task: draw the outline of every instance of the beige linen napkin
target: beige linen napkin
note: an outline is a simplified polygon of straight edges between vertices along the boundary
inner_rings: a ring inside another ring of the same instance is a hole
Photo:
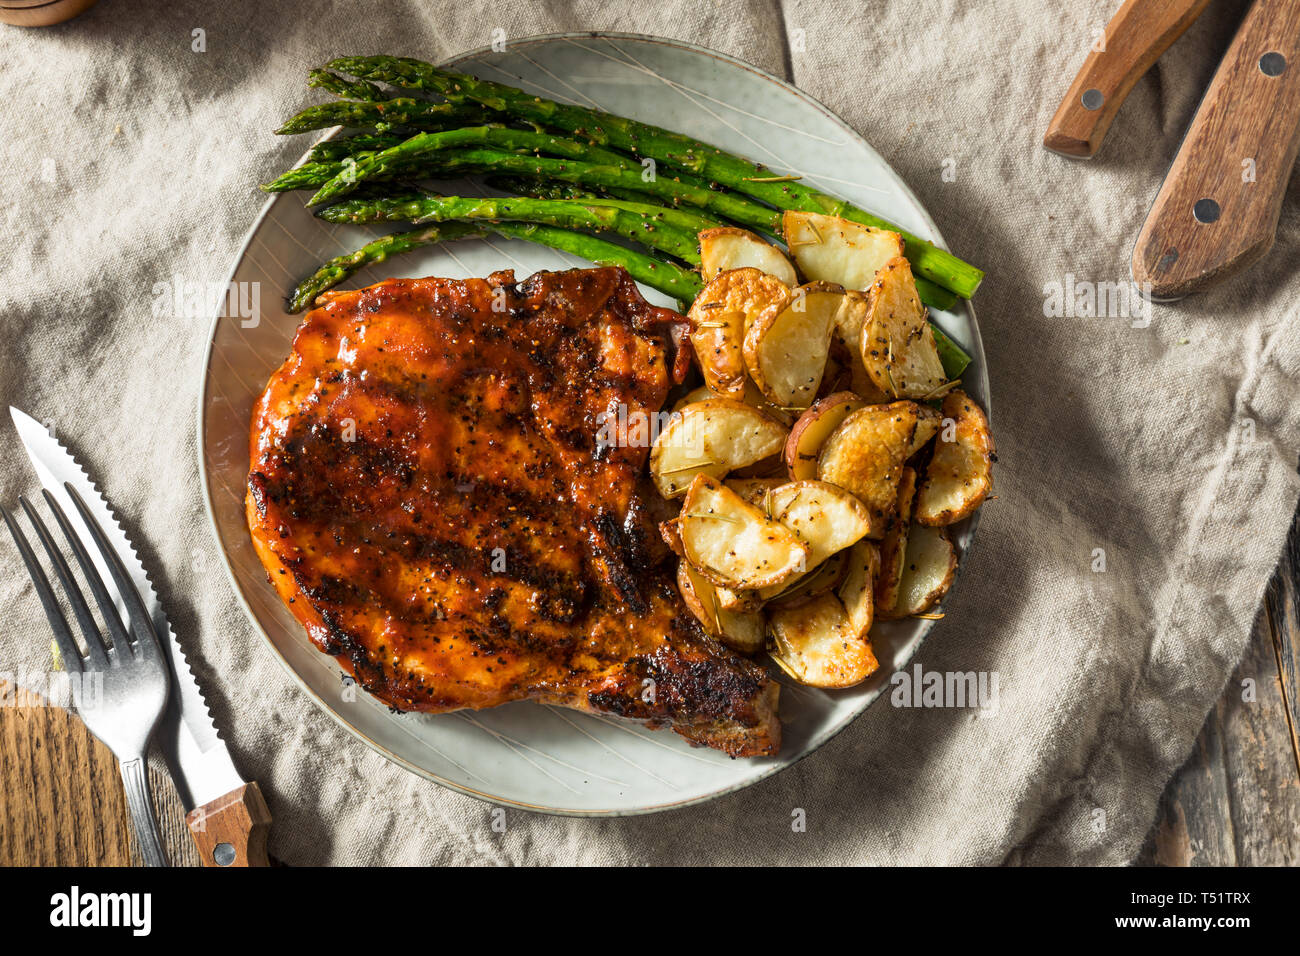
[[[1063,296],[1126,278],[1131,243],[1243,4],[1215,4],[1134,90],[1097,161],[1072,163],[1040,149],[1042,130],[1113,3],[917,2],[617,2],[509,4],[392,3],[102,3],[79,20],[46,30],[1,29],[0,120],[7,267],[0,293],[0,400],[54,423],[126,516],[241,769],[261,782],[275,816],[271,852],[290,863],[1121,863],[1133,858],[1153,819],[1156,801],[1239,659],[1297,501],[1300,446],[1300,198],[1294,185],[1283,207],[1277,247],[1248,274],[1202,297],[1136,317],[1084,317]],[[917,660],[928,671],[982,671],[998,677],[998,710],[895,708],[885,698],[822,750],[777,777],[707,805],[638,819],[574,820],[507,811],[505,833],[491,828],[491,807],[405,773],[342,731],[297,690],[237,608],[206,526],[195,466],[195,405],[208,322],[152,316],[154,283],[221,281],[263,199],[253,186],[298,157],[303,142],[270,135],[279,120],[317,97],[304,89],[305,71],[334,55],[383,51],[436,59],[489,43],[496,28],[510,36],[583,29],[639,31],[704,43],[794,81],[858,128],[922,197],[955,251],[989,271],[975,302],[988,352],[999,455],[995,490],[955,593]],[[47,667],[48,631],[14,551],[0,543],[0,672]],[[37,485],[10,432],[0,480],[5,505]],[[803,809],[807,829],[791,828],[794,809]]]

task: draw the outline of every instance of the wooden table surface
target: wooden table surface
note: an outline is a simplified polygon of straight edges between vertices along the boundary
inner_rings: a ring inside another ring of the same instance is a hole
[[[1186,765],[1174,776],[1161,800],[1158,818],[1136,862],[1145,865],[1297,865],[1300,861],[1300,759],[1297,650],[1300,646],[1300,516],[1298,512],[1282,562],[1269,587],[1246,654],[1208,718]],[[91,737],[77,717],[55,707],[0,707],[0,865],[139,865],[139,853],[130,829],[115,760],[107,748]],[[165,845],[174,865],[198,865],[198,857],[185,826],[183,809],[166,775],[150,772]]]

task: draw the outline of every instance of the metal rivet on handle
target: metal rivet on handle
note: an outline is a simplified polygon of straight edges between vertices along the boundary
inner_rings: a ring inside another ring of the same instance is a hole
[[[216,845],[213,851],[213,857],[218,866],[228,866],[234,863],[237,855],[235,848],[231,844],[222,842]]]
[[[1193,208],[1193,215],[1198,222],[1208,224],[1217,221],[1220,215],[1220,206],[1216,201],[1210,198],[1203,198],[1196,201]]]
[[[1084,92],[1081,97],[1081,103],[1085,109],[1092,110],[1100,109],[1104,102],[1104,96],[1100,90],[1093,88]]]
[[[1284,71],[1286,67],[1286,59],[1284,55],[1276,51],[1270,51],[1261,56],[1258,62],[1259,69],[1267,76],[1274,77],[1281,75]]]

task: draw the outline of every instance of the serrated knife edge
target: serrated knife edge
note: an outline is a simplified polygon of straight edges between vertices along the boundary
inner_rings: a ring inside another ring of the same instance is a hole
[[[20,438],[43,485],[73,514],[63,482],[73,483],[96,516],[125,565],[149,610],[172,665],[173,686],[168,705],[155,737],[166,758],[186,810],[206,803],[244,784],[213,721],[210,710],[189,665],[183,646],[171,627],[148,572],[120,521],[84,465],[38,421],[11,405],[10,411]],[[87,539],[88,549],[106,580],[110,580],[95,546]],[[87,535],[76,522],[78,534]],[[69,469],[72,473],[61,475],[57,472]]]

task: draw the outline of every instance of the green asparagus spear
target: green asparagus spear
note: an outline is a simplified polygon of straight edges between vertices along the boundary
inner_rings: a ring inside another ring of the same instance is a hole
[[[945,310],[953,309],[959,298],[956,293],[932,281],[919,276],[913,276],[920,300],[930,308]]]
[[[309,107],[287,120],[275,133],[283,135],[300,133],[337,126],[353,128],[375,128],[402,125],[418,129],[435,130],[491,121],[484,111],[471,105],[444,103],[436,103],[408,98],[397,98],[379,102],[336,101]]]
[[[561,200],[541,200],[529,198],[494,198],[443,196],[431,196],[408,201],[384,199],[344,202],[321,210],[318,215],[325,220],[338,223],[409,222],[416,224],[431,222],[479,220],[529,222],[575,229],[612,232],[631,240],[667,253],[693,265],[700,265],[695,231],[680,229],[665,222],[660,208],[627,203],[616,206]]]
[[[324,186],[337,177],[355,187],[363,180],[390,179],[399,170],[416,166],[425,154],[423,134],[408,138],[395,134],[384,133],[358,136],[319,144],[312,149],[311,162],[288,172],[260,188],[269,193]],[[536,151],[561,156],[582,155],[585,145],[564,138],[530,131],[512,130],[494,126],[474,126],[447,130],[438,134],[438,143],[492,145],[508,149]],[[375,153],[387,154],[385,158],[376,163],[368,162]],[[338,154],[337,159],[326,160],[316,156],[319,149],[323,157]],[[361,148],[353,149],[347,145],[361,140]],[[327,200],[313,198],[309,204]],[[398,153],[388,151],[402,146]]]
[[[720,221],[700,214],[692,210],[677,207],[655,206],[646,203],[644,194],[629,193],[629,199],[615,199],[595,191],[586,190],[568,183],[532,179],[520,176],[490,176],[485,179],[488,186],[519,196],[528,196],[539,199],[559,199],[572,200],[640,211],[655,209],[664,222],[695,233],[723,225]]]
[[[258,187],[265,192],[285,192],[316,187],[332,178],[343,168],[343,162],[309,162],[289,170],[267,183],[262,184]]]
[[[972,360],[964,351],[935,324],[931,323],[937,352],[946,375],[949,380],[959,379]]]
[[[567,159],[556,159],[518,154],[496,149],[450,150],[441,154],[429,145],[436,142],[453,143],[460,130],[429,134],[415,150],[438,175],[456,175],[489,171],[545,177],[597,189],[620,188],[650,195],[670,203],[683,202],[744,225],[771,233],[780,230],[781,213],[733,194],[703,188],[661,177],[644,178],[640,172],[613,165],[601,165]],[[393,149],[358,159],[351,175],[341,173],[323,187],[309,202],[314,204],[343,197],[373,172],[384,173],[392,164],[407,161],[411,155],[404,149],[419,136]]]
[[[356,167],[327,184],[307,202],[311,205],[337,200],[375,173],[384,174],[396,165],[408,166],[419,160],[456,148],[481,146],[509,150],[521,150],[574,159],[590,155],[589,148],[584,144],[552,134],[490,126],[472,126],[457,129],[420,133],[387,150],[357,159]],[[597,156],[619,169],[625,158],[609,151],[601,150]],[[515,155],[530,164],[532,157]],[[639,179],[639,175],[627,170],[630,175]]]
[[[592,236],[549,226],[520,223],[454,223],[433,224],[380,238],[349,254],[330,260],[298,286],[291,295],[290,312],[300,312],[320,295],[369,264],[383,262],[391,256],[440,242],[493,234],[530,241],[566,251],[601,265],[622,265],[634,279],[682,302],[691,302],[703,285],[696,273]]]
[[[312,69],[309,74],[308,87],[323,89],[337,96],[347,99],[366,101],[384,101],[394,97],[375,84],[365,80],[349,80],[323,69]]]
[[[872,226],[901,232],[906,244],[905,252],[919,274],[967,298],[974,293],[983,276],[982,271],[862,209],[799,182],[772,176],[770,171],[723,150],[670,130],[592,109],[561,104],[509,86],[443,70],[416,59],[376,56],[339,58],[328,66],[356,77],[384,81],[398,86],[439,92],[452,102],[475,102],[509,116],[574,133],[600,145],[623,149],[690,172],[783,209],[803,210],[838,216]]]
[[[488,176],[487,181],[488,185],[506,192],[546,199],[577,199],[585,202],[604,201],[613,204],[621,199],[638,202],[646,197],[634,192],[621,190],[609,190],[608,195],[619,199],[604,199],[598,194],[567,183],[532,179],[520,176]],[[926,305],[934,309],[947,310],[952,308],[958,300],[956,294],[918,275],[915,280],[919,296]],[[703,219],[684,209],[674,207],[668,211],[676,216],[695,217],[698,221],[692,225],[685,221],[678,222],[683,228],[692,228],[696,232],[723,224],[713,220]]]
[[[491,230],[506,237],[523,239],[552,247],[589,260],[600,266],[621,266],[637,281],[676,299],[680,303],[690,303],[701,291],[703,282],[696,272],[585,234],[547,226],[521,223],[496,223]]]
[[[416,230],[391,234],[374,241],[351,253],[331,259],[296,287],[290,295],[289,312],[296,313],[307,307],[321,294],[368,265],[386,261],[389,257],[441,241],[483,235],[485,228],[477,224],[439,223]]]
[[[350,163],[354,164],[359,156],[370,155],[364,152],[355,157],[348,157],[336,162],[311,162],[287,171],[269,183],[263,184],[258,188],[265,192],[284,192],[318,187],[350,168]],[[412,171],[395,167],[374,178],[375,182],[390,180],[405,174],[410,175]]]
[[[362,152],[371,152],[384,150],[402,142],[405,137],[394,133],[378,133],[374,134],[359,134],[344,138],[329,139],[316,144],[310,151],[309,160],[313,162],[337,162],[357,155]]]
[[[484,180],[489,187],[515,195],[526,196],[541,199],[561,199],[587,201],[600,198],[604,198],[605,194],[566,183],[534,179],[522,176],[489,176]]]

